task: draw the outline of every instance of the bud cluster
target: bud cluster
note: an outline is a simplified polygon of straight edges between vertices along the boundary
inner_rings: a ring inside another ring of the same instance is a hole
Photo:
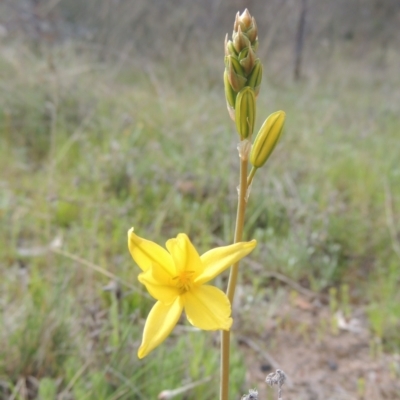
[[[231,117],[236,123],[237,128],[242,140],[246,138],[253,133],[255,118],[255,99],[259,92],[262,76],[262,65],[256,54],[258,46],[258,37],[257,26],[255,20],[247,9],[241,14],[237,13],[235,20],[232,40],[228,40],[228,35],[226,35],[225,42],[225,63],[224,80],[225,92],[228,110]]]
[[[247,146],[240,146],[240,156],[243,160],[247,160],[256,118],[256,98],[259,92],[262,78],[262,64],[256,54],[258,46],[258,34],[255,20],[246,9],[241,15],[238,11],[235,19],[232,40],[228,40],[228,34],[225,39],[225,60],[224,83],[227,106],[230,116],[235,122],[242,144]],[[249,160],[255,170],[263,166],[271,154],[280,138],[285,120],[285,112],[277,111],[268,117],[260,129],[255,139],[249,155]],[[242,153],[245,147],[246,152]]]

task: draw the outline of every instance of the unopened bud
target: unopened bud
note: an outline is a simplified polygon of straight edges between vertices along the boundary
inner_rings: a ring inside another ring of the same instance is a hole
[[[228,112],[234,122],[235,120],[235,106],[236,92],[233,90],[228,78],[228,74],[226,70],[224,72],[224,79],[225,97],[226,97]]]
[[[242,32],[240,25],[239,26],[238,31],[234,33],[232,39],[234,47],[237,53],[239,53],[245,48],[250,46],[251,44],[249,40],[246,35]]]
[[[235,117],[236,127],[242,141],[253,134],[255,121],[256,117],[256,100],[254,90],[248,86],[246,86],[239,92],[236,99],[235,108]]]
[[[243,68],[238,60],[233,56],[228,56],[224,58],[226,59],[225,63],[227,68],[228,79],[232,87],[235,92],[239,92],[245,85],[247,80],[244,76],[244,72]]]
[[[251,26],[246,32],[247,36],[252,44],[257,39],[258,31],[255,19],[256,18],[252,17],[252,22]]]
[[[249,46],[241,51],[239,55],[239,61],[245,72],[246,76],[248,76],[252,71],[255,65],[256,57],[255,53],[252,48],[253,47]]]
[[[263,67],[259,59],[257,59],[256,61],[255,59],[255,64],[250,76],[249,76],[248,80],[247,85],[253,88],[255,92],[256,97],[257,96],[259,92],[262,79]]]
[[[247,8],[246,8],[242,14],[241,15],[238,11],[235,18],[234,27],[234,31],[238,31],[240,25],[242,31],[246,32],[252,25],[252,18]]]
[[[250,155],[250,162],[255,168],[259,168],[263,166],[271,154],[280,138],[285,120],[285,113],[282,111],[277,111],[269,116],[264,123],[260,129],[254,142]]]
[[[228,44],[228,34],[226,34],[224,44],[225,57],[229,55]]]
[[[228,34],[226,34],[225,41],[224,45],[225,55],[226,56],[230,55],[237,56],[237,53],[235,49],[232,41],[230,40],[228,40]]]
[[[252,47],[255,52],[257,52],[259,46],[259,42],[257,38],[252,44]]]
[[[252,21],[252,18],[247,8],[246,8],[243,13],[239,16],[239,24],[246,28],[251,25]]]

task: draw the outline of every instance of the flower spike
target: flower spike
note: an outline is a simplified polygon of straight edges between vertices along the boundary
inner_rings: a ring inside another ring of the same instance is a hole
[[[262,72],[262,65],[257,57],[258,37],[257,26],[255,20],[247,9],[241,14],[238,12],[235,19],[232,40],[228,40],[228,36],[225,37],[224,49],[225,51],[225,70],[224,77],[225,93],[229,115],[238,124],[237,117],[237,109],[240,104],[240,101],[243,97],[239,95],[243,90],[246,94],[246,98],[249,98],[252,104],[248,114],[255,117],[255,101],[248,96],[247,87],[251,88],[256,98],[261,84]],[[253,122],[251,116],[248,123],[245,118],[239,125],[244,126],[252,125]],[[250,129],[246,127],[247,133],[245,134],[240,130],[239,133],[242,141],[246,138]],[[243,115],[242,110],[238,114]]]

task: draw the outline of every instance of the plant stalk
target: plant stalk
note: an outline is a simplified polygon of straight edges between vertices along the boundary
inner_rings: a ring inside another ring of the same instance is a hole
[[[252,183],[254,176],[256,172],[256,170],[258,169],[253,166],[248,177],[247,178],[247,188],[249,188]]]
[[[240,158],[240,176],[239,191],[237,213],[234,239],[234,243],[241,242],[243,234],[245,212],[247,203],[247,168],[248,160]],[[228,400],[229,392],[229,371],[230,341],[230,331],[221,331],[221,356],[220,373],[221,377],[220,388],[220,400]],[[227,295],[232,305],[236,287],[238,274],[239,262],[237,262],[231,267],[227,291]]]

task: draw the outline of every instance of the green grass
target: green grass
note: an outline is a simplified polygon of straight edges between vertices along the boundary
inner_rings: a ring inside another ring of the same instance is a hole
[[[186,232],[200,251],[232,240],[236,202],[237,168],[236,134],[225,108],[222,81],[214,87],[207,82],[190,85],[176,84],[160,66],[150,74],[137,69],[114,71],[112,65],[101,65],[67,47],[53,50],[47,57],[39,57],[21,46],[12,61],[4,54],[0,56],[0,266],[1,273],[0,398],[20,393],[22,382],[32,395],[45,400],[54,398],[54,393],[67,393],[74,399],[154,399],[162,389],[173,389],[211,376],[211,381],[190,391],[190,398],[215,399],[218,392],[218,348],[211,333],[176,333],[142,362],[136,356],[144,320],[153,303],[137,284],[138,270],[127,251],[126,232],[133,225],[138,233],[161,244],[178,233]],[[245,237],[259,240],[252,258],[269,270],[280,272],[316,291],[328,291],[331,286],[349,286],[349,303],[366,305],[372,332],[382,340],[387,351],[400,351],[398,332],[400,317],[398,283],[400,278],[398,226],[400,208],[399,121],[395,106],[396,98],[390,87],[400,84],[395,76],[382,83],[339,72],[319,83],[277,84],[266,78],[259,100],[259,126],[269,113],[282,108],[287,114],[286,134],[265,168],[257,172],[250,196]],[[120,299],[102,289],[110,280],[68,257],[40,250],[56,237],[62,240],[62,249],[118,276],[131,289],[122,285]],[[232,365],[232,398],[237,398],[248,389],[242,387],[245,368],[239,352],[234,353]],[[244,280],[257,280],[257,290],[264,291],[262,271],[256,274],[245,261],[242,268]]]

